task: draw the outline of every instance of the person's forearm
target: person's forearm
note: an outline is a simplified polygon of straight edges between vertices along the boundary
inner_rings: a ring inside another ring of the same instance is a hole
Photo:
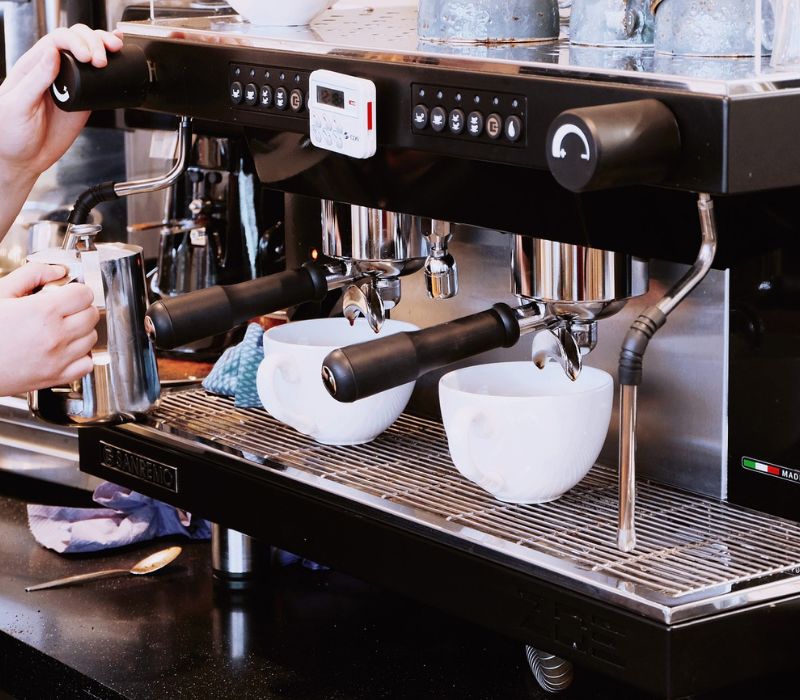
[[[23,175],[17,175],[7,172],[0,161],[0,240],[4,237],[11,227],[34,186],[37,179],[29,174]]]

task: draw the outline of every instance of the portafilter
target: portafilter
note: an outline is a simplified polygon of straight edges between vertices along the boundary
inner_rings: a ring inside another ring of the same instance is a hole
[[[220,285],[153,303],[144,322],[157,347],[168,349],[228,331],[252,318],[303,303],[321,301],[331,290],[343,288],[343,308],[345,316],[352,322],[361,313],[377,334],[389,311],[401,298],[400,278],[424,268],[432,296],[454,295],[457,286],[455,264],[447,251],[449,225],[420,217],[348,204],[322,201],[323,244],[321,257],[296,269],[232,285]]]
[[[644,294],[648,287],[648,269],[645,261],[626,254],[514,235],[512,239],[511,269],[513,274],[513,290],[521,304],[514,308],[502,303],[494,305],[491,309],[419,331],[400,333],[368,343],[357,344],[333,351],[323,362],[322,379],[332,396],[341,402],[351,402],[417,379],[425,373],[490,350],[515,345],[522,334],[534,334],[532,360],[542,368],[547,361],[557,361],[571,379],[575,379],[580,373],[583,355],[595,347],[597,340],[597,321],[618,312],[630,298]]]

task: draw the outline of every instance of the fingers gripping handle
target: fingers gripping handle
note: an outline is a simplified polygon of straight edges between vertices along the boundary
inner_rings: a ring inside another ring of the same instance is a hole
[[[330,394],[340,402],[349,403],[415,380],[427,372],[496,348],[513,346],[520,337],[519,325],[513,310],[505,304],[497,304],[492,309],[420,331],[397,333],[384,338],[353,345],[333,351],[325,358],[322,368],[323,379]]]
[[[70,52],[60,51],[61,61],[60,70],[51,88],[51,95],[55,104],[64,111],[69,112],[106,109],[133,108],[140,106],[144,101],[150,85],[150,70],[143,50],[135,45],[127,45],[117,52],[107,54],[109,64],[103,68],[96,68],[90,64],[78,62]]]
[[[158,348],[170,349],[201,339],[226,332],[251,318],[301,303],[321,300],[327,294],[327,281],[324,272],[319,268],[310,265],[305,267],[233,285],[212,287],[172,298],[160,300],[149,307],[145,323],[147,331]]]

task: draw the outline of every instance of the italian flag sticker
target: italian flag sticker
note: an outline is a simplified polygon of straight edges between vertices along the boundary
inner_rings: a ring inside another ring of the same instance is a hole
[[[800,470],[783,467],[774,465],[745,457],[742,460],[742,467],[748,470],[762,473],[767,475],[776,477],[787,481],[791,481],[796,483],[800,483]]]

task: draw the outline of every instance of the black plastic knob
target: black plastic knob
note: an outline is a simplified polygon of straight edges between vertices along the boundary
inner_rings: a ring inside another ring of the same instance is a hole
[[[51,94],[56,105],[64,111],[69,112],[138,107],[142,104],[147,94],[150,83],[150,72],[144,52],[139,46],[127,45],[117,52],[108,54],[108,65],[103,68],[96,68],[90,64],[78,62],[71,53],[61,51],[61,63],[59,73],[51,88]]]
[[[672,111],[658,100],[647,99],[621,103],[576,109],[563,112],[552,122],[547,139],[547,160],[553,176],[566,189],[577,192],[623,186],[662,183],[675,166],[680,154],[681,142],[679,126]]]

